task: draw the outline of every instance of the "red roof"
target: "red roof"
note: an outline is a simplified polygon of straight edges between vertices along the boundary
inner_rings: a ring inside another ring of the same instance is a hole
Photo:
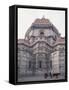
[[[65,43],[65,38],[63,37],[59,37],[59,39],[58,37],[55,43],[55,44],[59,44],[60,42],[60,44]]]
[[[51,22],[47,19],[44,18],[40,19],[36,19],[33,24],[49,24]]]
[[[29,41],[24,39],[18,39],[18,43],[24,43],[29,44]]]

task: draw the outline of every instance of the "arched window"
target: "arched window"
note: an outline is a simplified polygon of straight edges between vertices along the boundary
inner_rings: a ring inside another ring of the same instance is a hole
[[[40,32],[40,35],[44,35],[44,32]]]
[[[57,37],[56,34],[54,38],[55,38],[56,41]]]
[[[40,38],[41,40],[44,35],[44,32],[42,31],[40,31]]]
[[[29,61],[29,70],[31,67],[31,61]]]
[[[39,68],[43,67],[42,66],[42,62],[40,60],[39,62]]]

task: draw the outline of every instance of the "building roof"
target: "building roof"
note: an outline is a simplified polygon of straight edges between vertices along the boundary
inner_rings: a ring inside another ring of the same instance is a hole
[[[61,37],[57,38],[57,39],[54,45],[60,44],[64,44],[65,42],[65,38],[64,37]]]
[[[25,44],[29,45],[30,44],[28,40],[22,39],[18,39],[18,44]]]
[[[40,19],[39,18],[34,21],[33,24],[51,24],[49,20],[50,19],[45,19],[44,17]]]
[[[28,35],[31,31],[32,30],[36,29],[37,28],[41,28],[39,29],[44,28],[52,28],[53,31],[59,35],[60,35],[60,34],[57,29],[50,21],[50,20],[43,17],[43,18],[40,19],[38,18],[35,20],[27,31],[25,35],[25,36],[29,36]]]
[[[46,28],[52,26],[51,21],[50,23],[49,19],[47,19],[43,17],[43,18],[40,19],[38,18],[33,22],[31,27],[40,28]]]

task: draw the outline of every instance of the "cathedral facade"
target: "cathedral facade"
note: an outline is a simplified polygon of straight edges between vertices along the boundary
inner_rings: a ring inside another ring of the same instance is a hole
[[[52,80],[65,79],[65,38],[63,37],[61,37],[61,35],[57,29],[50,21],[50,20],[43,17],[43,18],[40,19],[38,18],[34,21],[27,31],[25,35],[25,38],[23,39],[18,39],[18,81],[23,81],[30,80],[28,81],[41,80]]]

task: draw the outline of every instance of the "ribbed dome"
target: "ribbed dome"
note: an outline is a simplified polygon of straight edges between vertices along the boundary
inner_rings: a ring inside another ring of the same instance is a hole
[[[45,28],[53,26],[52,25],[52,23],[48,20],[50,19],[45,19],[44,17],[40,19],[38,18],[32,23],[31,28]]]
[[[58,36],[59,34],[59,33],[55,26],[50,22],[50,20],[43,17],[40,19],[38,18],[35,20],[27,31],[25,37],[29,37],[29,33],[33,30],[35,30],[35,33],[37,29],[43,29],[41,30],[47,29],[51,29],[56,33],[57,33]]]
[[[49,19],[42,18],[40,19],[36,19],[33,24],[50,24],[50,23]]]

